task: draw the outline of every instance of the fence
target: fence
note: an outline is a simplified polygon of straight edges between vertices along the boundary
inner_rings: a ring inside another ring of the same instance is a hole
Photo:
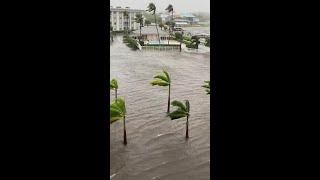
[[[180,45],[176,46],[141,46],[142,48],[142,50],[147,51],[180,51]]]

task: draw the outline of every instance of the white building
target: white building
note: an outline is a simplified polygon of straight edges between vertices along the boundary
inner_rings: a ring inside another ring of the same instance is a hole
[[[130,9],[129,7],[123,8],[119,7],[121,6],[114,7],[110,6],[110,21],[114,31],[122,31],[126,28],[133,30],[135,30],[139,28],[139,23],[136,23],[134,19],[135,19],[135,15],[138,13],[141,13],[145,11],[145,10]],[[128,18],[125,17],[123,13],[125,13],[123,12],[127,11],[129,16]]]
[[[169,38],[169,33],[160,29],[158,26],[158,32],[155,26],[151,26],[145,27],[147,26],[143,27],[142,26],[141,31],[142,41],[149,42],[157,42],[158,40],[158,34],[159,32],[160,40],[163,41],[167,42]],[[129,35],[135,39],[139,39],[140,33],[140,29],[133,31],[131,35]]]

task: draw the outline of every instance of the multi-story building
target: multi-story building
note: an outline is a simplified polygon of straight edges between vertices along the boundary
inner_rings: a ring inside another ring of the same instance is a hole
[[[134,30],[138,29],[140,25],[134,20],[137,13],[141,13],[145,11],[146,10],[130,9],[130,7],[122,8],[119,6],[116,7],[110,6],[110,21],[114,31],[122,31],[126,29],[126,28],[129,29]],[[124,14],[125,10],[128,14],[128,17],[125,17]]]

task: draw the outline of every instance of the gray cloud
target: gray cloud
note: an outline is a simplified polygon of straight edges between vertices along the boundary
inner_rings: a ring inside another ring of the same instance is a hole
[[[110,0],[110,5],[115,6],[119,6],[124,7],[128,6],[132,8],[143,9],[147,9],[148,4],[152,2],[156,5],[157,9],[158,12],[162,12],[166,10],[164,9],[170,4],[172,4],[175,10],[180,13],[187,12],[210,12],[210,0]]]

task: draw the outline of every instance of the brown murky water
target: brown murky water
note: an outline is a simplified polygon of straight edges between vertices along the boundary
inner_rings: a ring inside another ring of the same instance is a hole
[[[126,125],[128,142],[127,146],[122,145],[123,137],[123,122],[119,121],[112,124],[110,128],[110,179],[115,180],[150,180],[154,179],[169,180],[206,180],[210,179],[210,101],[209,96],[201,86],[204,80],[210,80],[210,53],[165,52],[149,52],[133,51],[123,44],[120,38],[116,39],[110,46],[111,54],[110,60],[111,70],[111,78],[116,77],[119,84],[118,97],[125,98],[127,109]],[[185,140],[185,118],[173,121],[166,117],[168,87],[151,86],[149,82],[153,77],[153,75],[161,71],[165,65],[168,69],[172,77],[171,100],[183,100],[187,99],[190,101],[191,115],[189,119],[189,141]],[[114,100],[114,92],[110,90],[110,99]]]

